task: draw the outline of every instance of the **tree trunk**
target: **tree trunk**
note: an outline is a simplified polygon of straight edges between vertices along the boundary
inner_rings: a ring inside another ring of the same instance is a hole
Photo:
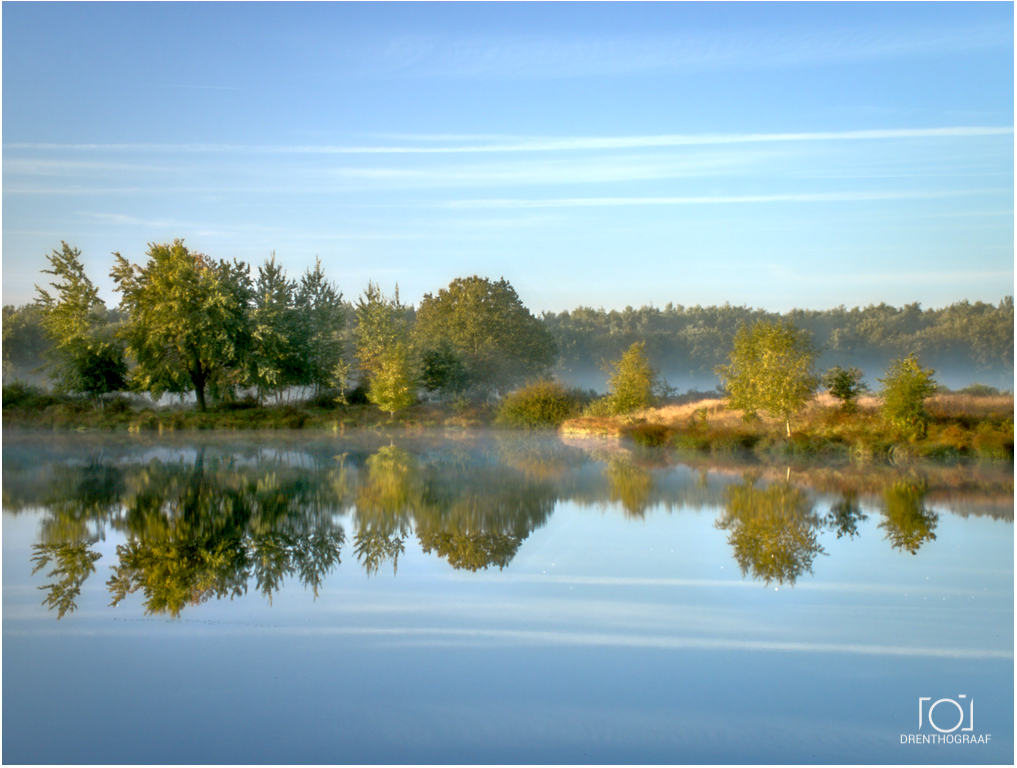
[[[197,402],[200,411],[203,412],[207,411],[204,390],[205,390],[206,380],[205,374],[199,362],[196,367],[191,373],[192,382],[194,385]]]

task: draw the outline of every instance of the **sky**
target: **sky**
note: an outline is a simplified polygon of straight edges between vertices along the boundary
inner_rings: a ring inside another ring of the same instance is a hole
[[[182,238],[190,249],[258,266],[273,253],[293,278],[319,259],[347,299],[355,300],[372,280],[412,305],[461,276],[506,277],[530,311],[729,303],[777,311],[920,302],[926,309],[964,300],[995,302],[1014,293],[1014,8],[1012,3],[806,4],[727,3],[401,4],[4,3],[3,7],[2,303],[20,305],[34,300],[49,254],[64,241],[81,250],[86,271],[110,307],[120,300],[108,275],[115,252],[143,264],[149,244]]]

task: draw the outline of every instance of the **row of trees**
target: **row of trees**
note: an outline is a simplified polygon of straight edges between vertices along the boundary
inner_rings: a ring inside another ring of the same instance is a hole
[[[297,280],[289,279],[273,255],[254,271],[242,261],[214,260],[177,242],[150,245],[145,264],[134,265],[117,253],[111,275],[122,298],[118,309],[107,309],[81,266],[80,252],[66,244],[49,256],[51,283],[28,308],[4,307],[4,375],[43,355],[48,375],[59,390],[96,396],[127,388],[152,394],[193,392],[201,410],[250,390],[261,401],[300,386],[317,395],[335,388],[341,401],[354,385],[363,385],[369,399],[390,413],[412,404],[419,388],[448,398],[504,392],[551,371],[577,383],[593,369],[600,385],[607,371],[613,413],[640,407],[669,390],[661,371],[674,381],[694,382],[715,375],[728,385],[736,405],[751,413],[773,398],[797,403],[820,382],[810,371],[818,360],[837,363],[822,383],[836,393],[865,387],[859,367],[848,365],[863,359],[879,370],[918,351],[926,362],[967,360],[968,370],[1013,379],[1013,300],[1009,296],[997,306],[963,303],[925,312],[917,305],[817,312],[794,311],[786,318],[740,307],[668,307],[613,312],[585,309],[534,318],[507,282],[475,277],[457,279],[413,308],[371,282],[355,303],[346,302],[337,286],[326,278],[320,260]],[[741,376],[726,355],[729,349],[746,359],[759,355],[763,366],[787,373],[801,362],[805,344],[809,364],[794,378],[798,393],[765,391],[781,379]],[[792,338],[780,329],[793,328],[799,333]],[[786,417],[799,409],[775,409]]]
[[[520,380],[545,373],[556,359],[556,346],[548,331],[524,306],[509,283],[474,277],[456,280],[436,295],[425,295],[418,311],[400,303],[398,292],[388,297],[372,282],[354,305],[345,304],[337,287],[325,277],[320,260],[298,280],[290,280],[273,256],[253,272],[243,261],[214,260],[177,242],[151,245],[144,265],[132,264],[117,252],[111,274],[122,300],[117,312],[108,312],[82,266],[79,251],[66,244],[49,256],[50,290],[40,288],[34,314],[49,345],[43,348],[48,374],[59,390],[100,396],[127,388],[159,397],[164,393],[194,392],[199,408],[205,410],[209,399],[219,402],[235,399],[242,390],[253,390],[260,401],[294,387],[308,387],[316,394],[335,387],[342,397],[355,380],[364,383],[370,400],[391,413],[414,402],[417,384],[445,396],[507,391]],[[28,323],[5,309],[4,335],[24,334]]]

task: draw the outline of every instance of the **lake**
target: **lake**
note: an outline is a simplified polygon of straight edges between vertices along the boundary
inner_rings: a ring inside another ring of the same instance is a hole
[[[15,434],[3,435],[3,759],[4,763],[1013,763],[1014,753],[1014,603],[1013,464],[764,464],[735,456],[691,457],[551,436],[475,431],[171,435]]]

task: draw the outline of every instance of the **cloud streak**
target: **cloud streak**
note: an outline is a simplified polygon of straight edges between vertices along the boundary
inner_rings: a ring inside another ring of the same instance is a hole
[[[1014,126],[955,126],[950,127],[811,132],[717,134],[678,134],[619,137],[521,137],[498,142],[431,146],[392,145],[384,146],[305,145],[173,144],[96,144],[14,143],[3,146],[7,150],[143,152],[249,154],[297,154],[318,155],[341,154],[446,154],[499,153],[614,150],[733,144],[844,141],[872,141],[933,138],[964,138],[1013,135]],[[435,137],[439,141],[446,137]]]
[[[744,204],[795,202],[799,203],[856,202],[891,200],[951,198],[981,194],[1013,193],[1010,188],[992,188],[988,189],[925,191],[871,191],[793,194],[658,197],[563,198],[542,200],[524,199],[513,199],[459,200],[435,204],[441,208],[468,209],[507,209],[653,206]]]

